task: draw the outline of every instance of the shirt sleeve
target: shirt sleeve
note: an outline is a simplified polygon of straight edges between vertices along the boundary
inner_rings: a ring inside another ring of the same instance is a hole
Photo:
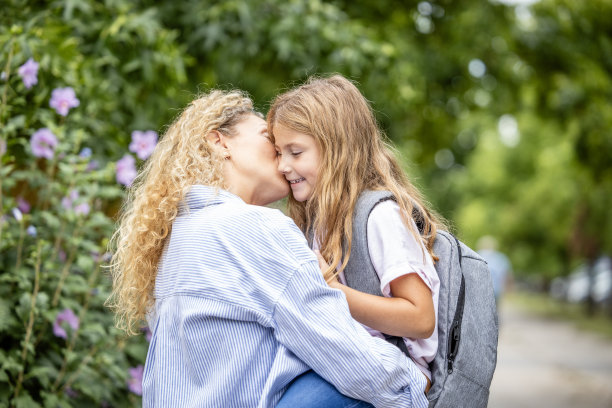
[[[428,407],[428,402],[424,393],[425,378],[414,363],[408,359],[399,349],[378,338],[370,336],[351,316],[344,296],[341,291],[330,288],[323,280],[316,261],[302,264],[289,281],[274,309],[275,333],[277,339],[303,361],[345,395],[372,403],[375,407]]]
[[[376,206],[369,215],[367,227],[367,235],[369,254],[374,268],[379,276],[381,285],[381,292],[388,297],[392,296],[390,285],[392,281],[407,274],[416,273],[429,288],[433,292],[436,285],[437,275],[430,255],[421,242],[416,240],[412,233],[405,225],[401,217],[399,205],[393,201],[386,201]],[[412,220],[415,230],[416,226]]]

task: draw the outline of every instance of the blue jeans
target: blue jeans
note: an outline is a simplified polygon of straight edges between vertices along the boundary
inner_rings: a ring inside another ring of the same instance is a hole
[[[374,406],[363,401],[353,399],[343,395],[332,385],[318,375],[314,371],[310,370],[296,378],[289,386],[278,403],[277,408],[370,408]]]

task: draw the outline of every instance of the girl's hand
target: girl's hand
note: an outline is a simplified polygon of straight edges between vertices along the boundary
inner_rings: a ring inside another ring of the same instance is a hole
[[[318,250],[313,251],[317,257],[320,269],[323,274],[326,281],[330,287],[335,288],[339,288],[342,284],[339,282],[337,274],[332,275],[330,274],[326,276],[326,272],[329,268],[329,265]]]

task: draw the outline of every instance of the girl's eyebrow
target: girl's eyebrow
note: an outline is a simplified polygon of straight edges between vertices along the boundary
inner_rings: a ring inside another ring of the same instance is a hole
[[[299,143],[295,142],[291,142],[287,144],[283,147],[288,148],[301,147],[301,145]]]

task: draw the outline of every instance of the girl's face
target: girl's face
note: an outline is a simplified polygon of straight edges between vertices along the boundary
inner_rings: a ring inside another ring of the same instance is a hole
[[[311,198],[317,181],[320,158],[319,149],[312,136],[302,133],[293,130],[280,124],[274,125],[274,136],[276,149],[278,157],[278,170],[282,173],[289,183],[295,200],[301,202],[306,201]]]

